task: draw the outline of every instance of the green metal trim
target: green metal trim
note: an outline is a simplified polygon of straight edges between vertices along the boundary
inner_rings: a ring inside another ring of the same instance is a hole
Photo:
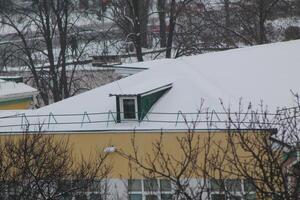
[[[140,97],[140,105],[139,114],[140,112],[139,120],[142,121],[154,104],[169,90],[170,90],[170,88],[166,88],[166,89],[155,92],[148,95],[147,95]]]
[[[138,110],[137,111],[138,117],[138,121],[142,121],[142,113],[140,112],[142,108],[142,106],[141,95],[138,95],[137,98],[137,106]]]
[[[116,96],[116,104],[117,118],[117,123],[120,123],[121,122],[120,109],[120,101],[119,96]]]

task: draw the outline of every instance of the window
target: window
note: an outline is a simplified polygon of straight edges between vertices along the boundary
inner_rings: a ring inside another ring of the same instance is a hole
[[[142,194],[129,194],[129,200],[142,200]]]
[[[94,182],[90,184],[89,189],[90,192],[98,192],[102,190],[104,186],[102,186],[102,184],[100,180],[94,180],[96,181],[92,181]]]
[[[69,193],[64,193],[62,196],[64,197],[61,199],[66,200],[72,200],[73,198],[71,194]]]
[[[172,194],[161,194],[161,200],[172,200]]]
[[[161,180],[160,181],[160,187],[161,191],[171,191],[172,190],[171,186],[171,182],[168,180],[163,179]]]
[[[237,195],[229,195],[229,198],[227,199],[232,200],[242,200],[242,197]]]
[[[87,198],[86,194],[76,194],[75,197],[76,200],[87,200]]]
[[[225,189],[224,180],[222,179],[212,179],[211,182],[211,190],[214,191],[224,191]]]
[[[147,179],[145,180],[144,181],[144,190],[147,191],[158,191],[158,184],[156,179]]]
[[[91,195],[90,193],[90,200],[101,200],[102,198],[101,194],[96,194],[92,193]]]
[[[253,181],[248,180],[244,180],[244,190],[247,192],[255,192],[256,190],[255,185],[251,182]]]
[[[137,192],[141,191],[140,192],[142,191],[142,187],[141,180],[135,179],[131,179],[133,180],[128,180],[128,191],[131,192]]]
[[[211,197],[212,200],[226,200],[226,198],[225,194],[212,194]]]
[[[226,180],[226,187],[228,191],[233,192],[240,192],[242,191],[242,187],[241,180],[235,179],[228,179],[230,180]]]
[[[244,197],[245,200],[256,200],[256,194],[246,194]]]
[[[120,97],[120,102],[121,118],[124,120],[133,120],[138,118],[137,115],[137,98],[135,97],[122,97],[121,99]]]
[[[161,179],[162,180],[154,179],[146,179],[142,180],[138,179],[130,179],[132,180],[128,180],[128,187],[129,199],[132,200],[172,200],[172,188],[171,183],[169,180]]]
[[[254,200],[256,199],[255,188],[253,184],[249,181],[245,180],[233,179],[226,179],[228,180],[220,179],[213,179],[210,181],[211,193],[211,199],[214,200]]]
[[[146,195],[146,200],[158,200],[158,196],[153,194],[149,194],[151,195]]]

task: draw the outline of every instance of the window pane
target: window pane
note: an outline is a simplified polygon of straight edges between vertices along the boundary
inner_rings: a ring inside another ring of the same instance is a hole
[[[158,196],[156,195],[146,195],[146,200],[158,200]]]
[[[170,181],[165,179],[166,180],[160,180],[160,183],[161,191],[171,191],[172,190],[171,183]]]
[[[211,182],[211,190],[214,191],[224,191],[224,180],[222,179],[212,179]]]
[[[230,180],[226,180],[226,187],[228,191],[232,191],[235,192],[240,191],[242,190],[241,185],[241,180],[235,179],[228,179]]]
[[[13,200],[20,199],[20,195],[9,195],[8,198],[8,200]]]
[[[147,191],[157,191],[158,189],[158,183],[156,179],[148,179],[144,180],[144,190]]]
[[[140,194],[129,194],[129,200],[142,200],[142,195]]]
[[[251,180],[244,180],[244,186],[245,192],[255,192],[256,190],[255,186]]]
[[[248,200],[256,200],[256,194],[249,194],[245,195],[245,198],[243,199]]]
[[[87,200],[87,196],[84,194],[76,194],[75,197],[76,200]]]
[[[212,194],[211,197],[212,200],[226,200],[225,194]]]
[[[102,187],[101,189],[101,182],[102,181],[96,180],[92,182],[89,189],[91,190],[89,191],[96,192],[101,191]]]
[[[137,179],[130,179],[132,180],[128,180],[128,191],[142,191],[142,189],[141,180]]]
[[[231,200],[241,200],[242,199],[241,196],[230,195],[228,199]]]
[[[161,200],[172,200],[172,194],[162,194],[161,196]]]
[[[101,200],[101,194],[91,194],[90,196],[90,200]]]
[[[136,118],[135,103],[135,99],[123,99],[123,105],[124,119],[134,119]]]
[[[72,200],[72,195],[69,193],[65,193],[64,195],[63,193],[63,197],[62,200]]]
[[[70,180],[62,180],[64,181],[60,181],[58,184],[58,191],[62,191],[63,192],[68,191],[72,189],[72,181]]]

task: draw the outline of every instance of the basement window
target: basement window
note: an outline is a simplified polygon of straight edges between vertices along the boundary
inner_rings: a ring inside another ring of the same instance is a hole
[[[120,103],[121,119],[126,120],[133,120],[137,119],[137,98],[135,97],[120,97]]]

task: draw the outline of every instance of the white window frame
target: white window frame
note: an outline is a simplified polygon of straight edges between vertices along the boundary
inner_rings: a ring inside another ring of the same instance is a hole
[[[131,121],[138,120],[138,113],[137,98],[136,96],[133,96],[129,97],[119,97],[120,113],[121,120],[126,121]],[[124,106],[123,101],[123,100],[127,100],[125,99],[133,99],[135,102],[135,118],[128,119],[124,118],[124,111],[123,104]]]

